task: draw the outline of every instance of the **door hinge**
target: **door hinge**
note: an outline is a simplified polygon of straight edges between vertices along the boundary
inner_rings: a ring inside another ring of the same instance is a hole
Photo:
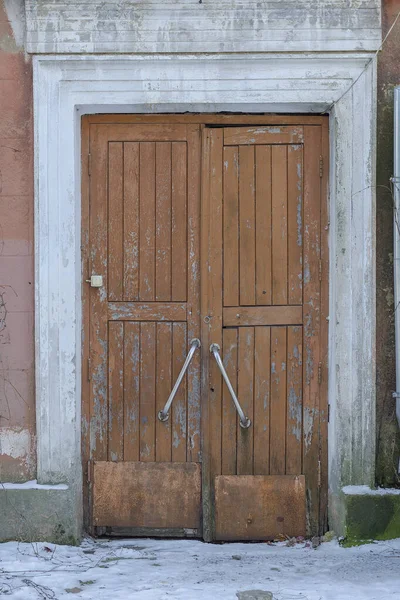
[[[322,281],[322,260],[319,260],[319,281]]]
[[[87,362],[87,380],[90,381],[91,379],[91,362],[90,357],[88,357]]]
[[[330,421],[330,405],[328,402],[327,411],[327,420],[329,424]]]
[[[321,462],[319,459],[318,464],[318,475],[317,473],[318,481],[318,488],[322,487],[321,486]]]
[[[319,362],[318,367],[318,384],[321,384],[322,380],[322,364],[323,363]]]
[[[319,175],[321,179],[323,176],[323,158],[324,157],[320,156],[319,161]]]
[[[91,153],[88,153],[88,174],[90,178],[91,175]]]
[[[87,482],[90,483],[91,483],[91,461],[88,461],[87,476]]]

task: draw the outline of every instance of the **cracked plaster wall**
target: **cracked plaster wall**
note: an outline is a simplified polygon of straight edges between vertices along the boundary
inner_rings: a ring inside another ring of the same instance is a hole
[[[33,222],[33,132],[32,99],[32,72],[31,59],[24,53],[24,0],[0,0],[0,481],[21,481],[34,478],[36,469],[35,433],[34,374],[34,337]]]

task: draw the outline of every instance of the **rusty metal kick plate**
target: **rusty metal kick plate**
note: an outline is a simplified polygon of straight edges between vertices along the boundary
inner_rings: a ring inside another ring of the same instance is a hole
[[[102,462],[94,462],[93,483],[93,525],[98,526],[148,528],[181,528],[200,529],[201,494],[201,467],[199,463],[124,462]]]
[[[216,527],[216,540],[264,540],[273,539],[281,535],[294,536],[305,536],[306,526],[305,475],[293,476],[262,476],[241,475],[237,476],[216,476],[215,481]]]

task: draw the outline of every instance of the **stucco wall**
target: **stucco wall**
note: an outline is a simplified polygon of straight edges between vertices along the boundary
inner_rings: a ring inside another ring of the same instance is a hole
[[[35,477],[36,464],[35,439],[33,304],[33,132],[32,113],[32,74],[31,59],[23,53],[24,27],[23,0],[0,0],[0,481],[21,481]]]

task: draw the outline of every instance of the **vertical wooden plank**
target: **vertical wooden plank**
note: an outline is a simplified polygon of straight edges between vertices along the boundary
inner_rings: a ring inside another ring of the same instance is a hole
[[[139,411],[140,403],[140,324],[137,322],[124,322],[124,429],[123,433],[124,447],[124,461],[138,461],[140,456],[139,445],[140,419]]]
[[[172,145],[172,301],[186,301],[187,297],[187,148],[185,142],[173,142]]]
[[[188,281],[187,314],[187,338],[189,343],[193,338],[201,338],[200,329],[200,188],[201,184],[200,177],[201,158],[200,135],[200,126],[190,124],[187,128],[188,186],[187,196],[188,210]],[[198,349],[193,358],[188,370],[187,385],[187,461],[201,462],[201,387],[200,383],[201,377],[201,349]]]
[[[321,183],[321,306],[320,349],[321,371],[320,396],[320,451],[321,473],[319,529],[320,536],[327,530],[328,522],[328,409],[328,329],[329,301],[329,248],[328,243],[329,221],[330,217],[328,200],[329,196],[328,188],[329,158],[329,120],[326,116],[321,127],[323,167]]]
[[[270,443],[270,475],[285,475],[286,428],[286,372],[287,350],[287,332],[286,327],[271,327],[271,399],[270,428],[271,432]]]
[[[165,142],[156,143],[156,301],[167,301],[171,300],[171,143]]]
[[[155,421],[156,417],[155,406],[155,375],[156,353],[156,324],[151,322],[142,322],[140,325],[140,345],[141,349],[140,356],[140,461],[155,461]]]
[[[124,413],[123,398],[123,369],[124,365],[123,348],[124,350],[123,335],[124,327],[123,322],[115,322],[109,322],[109,351],[108,362],[109,366],[108,391],[109,418],[108,441],[108,460],[115,461],[124,460],[123,450]]]
[[[227,387],[223,384],[222,411],[222,459],[221,474],[226,475],[236,475],[237,445],[237,412]],[[237,379],[238,365],[237,361],[238,347],[238,330],[235,328],[223,329],[223,362],[229,378],[237,395]]]
[[[139,262],[139,296],[140,300],[151,301],[155,299],[155,144],[152,142],[142,142],[140,145],[140,239]]]
[[[269,327],[255,327],[254,372],[254,421],[253,425],[254,429],[254,475],[269,475],[269,455],[270,433],[270,382],[271,358],[270,354],[271,340],[271,332]]]
[[[272,148],[272,305],[283,305],[287,304],[288,296],[288,267],[287,263],[288,253],[287,220],[287,146],[274,145]]]
[[[303,192],[302,188],[303,170],[303,149],[301,145],[289,145],[288,150],[288,227],[288,283],[289,287],[288,304],[300,305],[302,302],[302,281],[303,275],[302,271],[303,245],[303,206],[302,198]]]
[[[255,215],[254,146],[239,146],[239,212],[240,236],[240,305],[255,305]]]
[[[233,146],[223,148],[224,157],[223,160],[224,164],[223,185],[223,243],[226,250],[223,254],[224,263],[223,267],[224,271],[223,284],[223,298],[224,306],[239,306],[239,219],[238,192],[238,147]]]
[[[107,314],[108,264],[107,260],[108,210],[107,194],[108,184],[108,140],[101,130],[100,126],[92,125],[91,130],[91,141],[92,169],[90,183],[90,243],[89,274],[95,273],[103,276],[104,288],[104,293],[99,293],[98,289],[90,288],[90,343],[91,375],[90,388],[90,428],[91,460],[107,460],[108,418],[108,329]]]
[[[286,474],[291,475],[302,474],[302,368],[302,327],[296,326],[290,326],[287,330],[287,415],[286,438]]]
[[[239,339],[238,356],[238,399],[246,416],[252,420],[252,426],[247,429],[243,429],[239,424],[239,420],[237,417],[237,475],[253,475],[253,447],[254,425],[253,403],[254,393],[254,340],[255,336],[253,327],[240,327],[238,335]]]
[[[256,146],[256,241],[256,305],[270,305],[272,293],[271,278],[271,263],[272,259],[271,248],[272,235],[271,228],[271,186],[272,182],[271,163],[271,146]]]
[[[187,377],[185,376],[178,389],[171,408],[172,436],[172,460],[175,462],[186,462],[186,444],[187,422],[187,409],[186,405],[187,391]],[[172,376],[173,382],[175,382],[183,365],[187,354],[188,348],[186,330],[186,323],[173,323],[172,330]]]
[[[89,157],[90,147],[90,126],[87,117],[83,116],[81,126],[81,192],[82,202],[81,239],[82,253],[81,258],[82,302],[82,366],[81,371],[82,405],[81,421],[82,425],[82,440],[81,444],[82,452],[83,487],[83,521],[85,530],[91,531],[91,521],[89,497],[88,473],[88,462],[90,458],[90,372],[89,365],[90,343],[90,287],[85,281],[89,276],[90,236],[90,213],[89,209],[90,195]]]
[[[172,375],[172,323],[157,323],[156,328],[156,395],[156,415],[163,409],[172,389],[173,384]],[[171,435],[171,412],[168,421],[162,422],[156,419],[156,461],[171,461],[172,454]]]
[[[123,144],[119,142],[109,142],[108,181],[108,202],[109,206],[108,231],[108,262],[109,266],[108,275],[109,279],[108,284],[108,298],[112,301],[121,301],[123,297],[123,188]]]
[[[124,225],[123,241],[124,247],[124,301],[137,301],[139,297],[139,144],[135,142],[125,142],[124,147]]]
[[[215,517],[213,499],[214,476],[221,473],[221,376],[214,359],[210,356],[209,349],[210,343],[217,343],[222,347],[222,222],[223,215],[222,206],[222,162],[223,158],[222,145],[222,129],[203,129],[202,198],[202,220],[201,269],[202,277],[201,294],[203,385],[202,412],[203,452],[202,477],[203,519],[203,536],[206,542],[215,538]]]
[[[319,279],[320,254],[321,204],[320,200],[321,186],[319,171],[321,148],[321,127],[304,127],[304,247],[303,320],[304,326],[303,337],[304,343],[303,354],[303,472],[306,478],[306,485],[309,535],[317,535],[319,528],[319,467],[320,453],[319,430],[319,404],[320,388],[318,378],[320,355],[320,336],[321,330],[320,323],[321,283]]]

